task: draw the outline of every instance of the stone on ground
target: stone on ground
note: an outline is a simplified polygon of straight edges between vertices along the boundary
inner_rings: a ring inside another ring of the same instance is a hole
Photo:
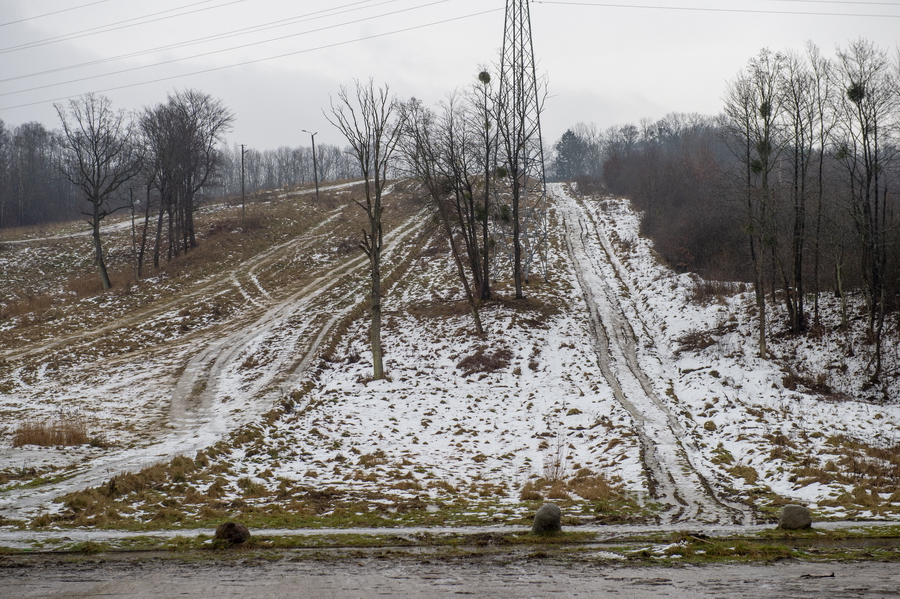
[[[561,530],[561,511],[559,507],[552,503],[548,503],[541,506],[536,512],[533,523],[532,532],[536,534],[553,532],[557,532]]]
[[[790,504],[784,506],[779,521],[778,528],[786,530],[798,530],[810,528],[812,524],[812,520],[810,510],[800,505]]]
[[[215,533],[215,538],[225,540],[233,544],[239,544],[244,542],[250,538],[250,533],[248,528],[243,524],[236,522],[227,522],[218,526]]]

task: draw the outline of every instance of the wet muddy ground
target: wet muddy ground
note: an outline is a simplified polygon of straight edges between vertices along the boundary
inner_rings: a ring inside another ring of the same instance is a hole
[[[771,564],[742,564],[654,566],[633,565],[600,559],[564,560],[536,553],[524,556],[480,556],[476,558],[419,558],[361,555],[340,557],[275,553],[245,558],[211,561],[192,555],[126,554],[99,557],[59,556],[0,557],[0,597],[21,599],[94,597],[163,599],[171,597],[272,598],[455,597],[463,596],[517,598],[532,597],[652,597],[687,598],[708,597],[801,598],[900,597],[900,564],[877,562],[810,562],[790,561]]]

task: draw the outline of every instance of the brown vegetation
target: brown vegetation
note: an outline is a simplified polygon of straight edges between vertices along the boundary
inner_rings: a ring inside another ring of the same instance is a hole
[[[505,348],[501,348],[491,352],[487,346],[480,346],[475,351],[475,353],[462,359],[457,365],[457,368],[461,370],[464,376],[469,376],[476,373],[492,373],[507,367],[511,362],[513,355],[511,351]]]
[[[52,421],[29,421],[21,423],[12,433],[12,441],[13,447],[21,447],[26,445],[49,446],[71,446],[92,443],[86,423],[80,417],[72,419],[59,419]]]

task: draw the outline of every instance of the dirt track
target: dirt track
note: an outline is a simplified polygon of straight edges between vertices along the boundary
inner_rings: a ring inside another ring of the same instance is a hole
[[[631,301],[627,281],[623,278],[606,234],[579,201],[569,195],[561,185],[554,185],[553,189],[564,224],[565,238],[570,258],[575,265],[581,290],[589,309],[596,354],[602,375],[611,387],[617,400],[632,415],[641,443],[643,460],[650,479],[650,486],[654,499],[667,507],[663,517],[666,522],[695,521],[713,523],[752,523],[752,514],[746,506],[726,500],[718,495],[692,462],[697,453],[674,414],[668,408],[638,360],[637,346],[642,345],[647,353],[653,355],[654,341],[639,319],[640,310],[635,307],[627,311],[622,304]]]

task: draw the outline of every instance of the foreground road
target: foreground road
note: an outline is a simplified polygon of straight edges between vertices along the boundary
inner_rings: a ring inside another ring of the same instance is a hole
[[[602,561],[569,563],[550,559],[523,558],[512,561],[482,556],[477,558],[424,560],[363,558],[350,560],[292,561],[290,557],[200,564],[166,559],[126,558],[97,563],[86,557],[72,562],[60,560],[24,562],[0,561],[0,597],[21,599],[94,597],[163,599],[171,597],[262,598],[356,598],[381,596],[411,598],[455,597],[462,596],[518,598],[531,597],[628,597],[638,599],[663,596],[675,599],[703,597],[803,598],[900,597],[900,568],[891,563],[780,563],[772,565],[731,565],[664,567],[626,566]]]

